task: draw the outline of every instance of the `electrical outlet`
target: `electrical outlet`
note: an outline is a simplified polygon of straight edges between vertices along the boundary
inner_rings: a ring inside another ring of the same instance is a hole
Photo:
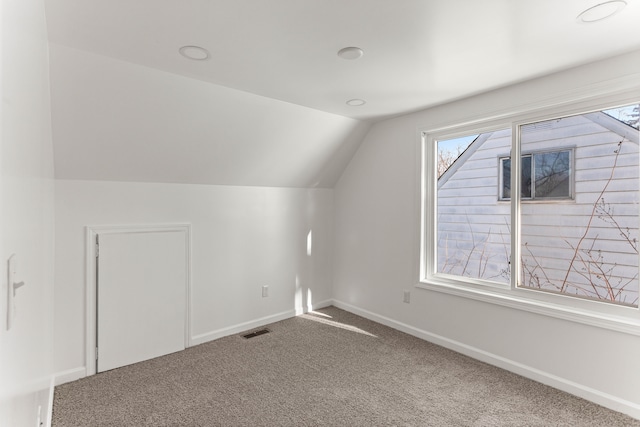
[[[263,297],[268,297],[268,285],[263,285],[262,288],[262,297],[265,298]]]
[[[406,290],[404,291],[404,295],[403,302],[406,303],[410,303],[410,291]]]

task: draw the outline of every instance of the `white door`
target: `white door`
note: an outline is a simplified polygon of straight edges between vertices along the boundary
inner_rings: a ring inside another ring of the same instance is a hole
[[[188,269],[187,262],[187,240],[186,231],[167,231],[98,233],[97,287],[97,373],[185,349],[186,302]]]

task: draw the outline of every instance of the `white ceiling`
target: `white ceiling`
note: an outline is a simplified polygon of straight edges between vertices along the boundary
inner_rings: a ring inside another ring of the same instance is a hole
[[[609,56],[640,48],[640,0],[630,0],[622,13],[597,23],[580,25],[575,18],[583,10],[604,0],[165,0],[48,0],[47,11],[50,40],[59,44],[332,113],[360,119],[376,118],[408,112]],[[199,45],[209,50],[211,57],[208,61],[189,61],[178,55],[178,48],[184,45]],[[350,61],[339,58],[336,51],[347,46],[358,46],[366,52],[360,60]],[[351,98],[366,99],[367,105],[360,107],[349,107],[344,103]]]
[[[440,104],[474,94],[640,48],[640,0],[627,0],[628,6],[620,14],[590,25],[575,22],[579,12],[603,0],[130,0],[45,0],[50,44],[53,132],[56,178],[297,187],[333,187],[374,121]],[[184,45],[201,45],[212,54],[208,61],[189,61],[177,52]],[[362,59],[350,61],[337,57],[338,49],[355,45],[365,50]],[[347,107],[347,99],[364,98],[366,106]]]

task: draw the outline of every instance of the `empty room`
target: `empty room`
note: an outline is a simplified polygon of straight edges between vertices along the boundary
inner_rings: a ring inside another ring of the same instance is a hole
[[[0,427],[49,426],[640,426],[640,310],[639,306],[640,170],[640,2],[635,0],[259,0],[2,0],[0,239],[3,265],[0,298]]]

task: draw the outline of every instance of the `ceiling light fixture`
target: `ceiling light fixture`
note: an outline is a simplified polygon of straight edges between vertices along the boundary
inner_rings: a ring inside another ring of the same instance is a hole
[[[628,3],[624,0],[611,0],[596,5],[589,8],[580,13],[576,18],[577,22],[588,23],[600,21],[612,16],[621,11]]]
[[[367,103],[365,101],[361,99],[351,99],[347,101],[346,104],[350,106],[361,106]]]
[[[188,59],[199,61],[207,60],[210,56],[209,52],[205,49],[201,47],[197,46],[183,46],[179,48],[179,53],[184,57]]]
[[[337,54],[340,57],[344,59],[350,60],[354,60],[358,59],[362,57],[364,52],[361,48],[355,47],[346,47],[344,48],[339,50]]]

